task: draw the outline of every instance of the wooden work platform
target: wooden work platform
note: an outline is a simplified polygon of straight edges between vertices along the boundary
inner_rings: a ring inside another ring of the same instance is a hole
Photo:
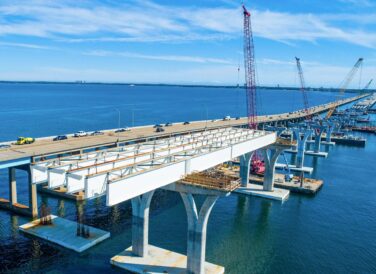
[[[158,273],[181,274],[187,274],[186,264],[187,266],[187,257],[181,254],[164,249],[149,245],[149,250],[147,256],[141,257],[137,256],[132,253],[132,247],[128,248],[119,254],[111,258],[111,264],[126,270],[133,273]],[[205,274],[223,274],[225,269],[221,266],[216,265],[206,262],[205,265]]]
[[[50,215],[52,220],[52,225],[41,225],[41,218],[23,225],[19,226],[19,230],[25,233],[30,235],[35,236],[48,241],[66,248],[73,250],[77,252],[82,252],[97,244],[110,237],[110,233],[93,227],[89,226],[90,236],[87,238],[77,236],[77,223],[69,220],[52,215]]]
[[[79,201],[83,201],[84,199],[84,194],[82,191],[75,193],[69,194],[71,193],[67,193],[67,189],[64,187],[58,187],[54,189],[48,188],[48,186],[44,185],[38,185],[38,190],[39,192],[49,194],[49,195],[63,198],[71,200]]]
[[[9,211],[13,211],[15,213],[27,216],[32,216],[31,211],[30,211],[28,206],[23,204],[17,203],[11,205],[10,201],[7,199],[0,198],[0,209],[4,209]]]
[[[288,190],[295,193],[311,194],[315,194],[316,193],[320,190],[323,185],[323,181],[321,180],[314,179],[308,178],[304,178],[304,182],[302,188],[300,185],[300,179],[298,176],[294,176],[292,180],[290,182],[286,181],[285,180],[284,174],[276,173],[275,176],[275,180],[274,185],[279,188]],[[263,177],[251,175],[250,177],[250,181],[255,184],[262,185],[263,183]]]

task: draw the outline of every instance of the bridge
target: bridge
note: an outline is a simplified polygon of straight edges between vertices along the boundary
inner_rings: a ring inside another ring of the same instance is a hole
[[[104,135],[75,138],[54,142],[51,137],[37,139],[35,143],[21,146],[13,145],[9,148],[0,150],[0,169],[8,169],[9,177],[9,200],[0,199],[0,207],[37,218],[38,214],[37,189],[38,184],[45,184],[49,189],[64,188],[67,193],[79,193],[84,200],[104,196],[108,207],[130,200],[132,204],[132,246],[111,259],[111,263],[127,270],[142,273],[146,268],[153,271],[162,267],[157,263],[168,254],[170,265],[165,265],[164,271],[171,273],[187,268],[188,273],[223,273],[225,268],[205,262],[206,230],[207,222],[212,208],[219,197],[228,195],[240,185],[242,193],[250,192],[249,180],[251,155],[257,150],[261,150],[265,160],[265,172],[262,191],[273,193],[276,162],[280,153],[287,148],[291,148],[292,143],[279,141],[276,133],[244,128],[247,123],[247,118],[225,121],[200,121],[185,125],[178,123],[166,128],[166,132],[157,132],[150,126],[132,128],[130,131],[117,134],[107,130]],[[186,256],[149,245],[148,238],[149,206],[154,192],[157,188],[162,188],[180,193],[187,213],[188,227]],[[200,173],[232,159],[240,158],[239,183],[228,177],[211,178],[210,174]],[[17,204],[16,170],[26,171],[28,175],[29,195],[29,206]],[[306,114],[304,110],[276,115],[258,116],[259,123],[282,122],[296,122],[304,119]],[[336,105],[343,105],[367,96],[367,94],[314,107],[310,109],[310,114],[321,114]],[[195,194],[203,195],[205,199],[200,209],[196,207]],[[54,241],[53,236],[49,236],[49,240]]]
[[[104,135],[82,137],[78,138],[71,138],[61,141],[52,141],[53,137],[36,138],[35,143],[21,146],[13,145],[11,141],[1,143],[12,145],[7,149],[0,149],[0,169],[9,167],[18,164],[13,162],[30,163],[44,157],[50,157],[62,155],[69,153],[74,154],[98,148],[124,145],[133,142],[137,142],[169,137],[176,135],[200,131],[207,129],[213,129],[227,127],[239,127],[247,125],[247,118],[241,118],[237,120],[233,119],[227,121],[219,120],[198,121],[185,125],[181,123],[176,123],[169,127],[165,127],[165,132],[155,132],[153,126],[142,126],[133,128],[128,132],[116,133],[112,130],[105,131]],[[258,123],[289,122],[296,122],[305,119],[306,113],[304,110],[294,111],[294,112],[270,115],[258,116]],[[370,94],[363,94],[354,97],[341,100],[336,103],[333,102],[309,108],[309,112],[313,115],[317,115],[326,112],[334,106],[347,104],[368,96]]]

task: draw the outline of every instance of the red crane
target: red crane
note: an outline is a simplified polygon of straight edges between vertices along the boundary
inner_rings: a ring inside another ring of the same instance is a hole
[[[307,120],[311,120],[312,118],[312,116],[309,111],[309,107],[308,98],[305,88],[305,83],[304,76],[302,68],[300,61],[300,58],[296,57],[295,56],[300,82],[300,90],[302,93],[303,94],[304,110],[306,112],[306,116]]]
[[[251,129],[257,129],[257,123],[256,100],[256,86],[255,67],[254,46],[253,41],[253,37],[251,25],[251,14],[243,4],[244,26],[244,57],[245,75],[246,101],[247,107],[248,127]]]
[[[254,47],[252,30],[251,23],[251,14],[243,4],[244,28],[244,57],[245,77],[246,99],[247,113],[248,121],[248,125],[249,129],[257,129],[257,122],[256,99],[256,85],[255,66],[255,62]],[[259,175],[263,175],[265,170],[265,165],[259,156],[257,150],[253,155],[251,162],[251,173]]]

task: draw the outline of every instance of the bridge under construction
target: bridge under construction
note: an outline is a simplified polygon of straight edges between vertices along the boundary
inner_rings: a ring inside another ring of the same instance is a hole
[[[129,131],[116,134],[112,131],[105,131],[105,135],[74,138],[54,142],[50,137],[37,139],[34,143],[18,146],[11,144],[10,148],[0,150],[0,169],[8,169],[9,177],[9,199],[0,199],[0,206],[4,209],[38,218],[38,209],[37,188],[43,185],[45,189],[65,195],[75,195],[82,200],[105,197],[107,206],[112,206],[128,200],[132,201],[133,222],[132,229],[132,246],[111,259],[111,263],[122,268],[141,273],[144,266],[148,265],[151,272],[166,254],[172,254],[170,268],[177,264],[193,273],[224,273],[223,267],[205,262],[206,226],[210,212],[219,197],[228,195],[235,190],[240,193],[285,200],[288,196],[289,190],[275,188],[275,170],[278,157],[283,151],[293,148],[297,140],[280,140],[278,133],[248,128],[248,118],[198,122],[187,124],[178,123],[166,128],[166,132],[156,132],[152,126],[136,127]],[[168,251],[148,244],[148,216],[150,201],[155,190],[160,188],[177,192],[181,195],[187,212],[188,223],[187,256]],[[49,220],[62,229],[52,233],[37,220],[20,228],[24,232],[43,238],[79,252],[109,237],[108,233],[101,231],[95,233],[101,236],[86,243],[72,235],[72,239],[62,242],[60,238],[76,224],[52,215]],[[278,123],[282,124],[297,123],[305,119],[307,114],[306,110],[257,117],[259,125]],[[255,151],[263,151],[265,166],[265,171],[260,188],[250,184],[251,160]],[[16,173],[18,169],[28,173],[29,205],[22,205],[17,202],[17,188]],[[235,160],[240,158],[240,166],[238,178],[224,174],[220,175],[214,171],[210,171],[218,165]],[[309,108],[310,115],[323,113],[336,106],[350,103],[366,96],[362,95],[336,102]],[[194,193],[206,197],[201,209],[197,210]]]

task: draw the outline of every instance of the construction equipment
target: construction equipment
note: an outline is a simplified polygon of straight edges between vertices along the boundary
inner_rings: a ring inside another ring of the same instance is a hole
[[[373,81],[373,79],[371,79],[364,88],[363,91],[364,91],[368,90]]]
[[[303,94],[304,110],[306,114],[306,118],[309,122],[312,118],[312,116],[309,111],[309,107],[308,98],[305,88],[305,82],[303,72],[300,61],[300,58],[296,57],[295,56],[297,68],[299,76],[300,82],[300,90],[302,93]]]
[[[243,4],[242,8],[243,8],[244,45],[244,57],[245,77],[246,99],[247,114],[248,120],[248,125],[249,129],[257,129],[257,122],[256,99],[256,85],[255,66],[255,62],[254,47],[252,30],[251,23],[251,14]],[[265,171],[265,166],[264,162],[260,158],[259,153],[256,151],[253,155],[251,161],[251,173],[259,175],[263,175]]]
[[[251,162],[251,168],[250,173],[256,175],[263,176],[265,172],[265,165],[264,161],[261,160],[260,157],[256,156],[253,156]]]
[[[18,137],[18,138],[15,144],[18,145],[30,144],[34,142],[35,140],[34,138],[30,137]]]
[[[287,159],[284,152],[281,153],[281,154],[283,157],[286,165],[285,169],[286,168],[287,173],[285,175],[285,180],[286,182],[290,182],[293,178],[294,177],[292,173],[291,172]]]
[[[345,91],[350,83],[354,77],[356,73],[361,66],[363,62],[364,59],[363,58],[359,58],[353,67],[344,80],[341,85],[338,97],[342,95]],[[330,108],[326,116],[326,119],[329,119],[337,109],[338,105],[339,98],[338,98],[331,109]]]
[[[246,99],[247,108],[248,126],[251,129],[257,129],[257,123],[256,100],[256,88],[255,65],[255,59],[254,50],[253,37],[251,23],[251,14],[243,4],[244,26],[244,55],[245,77]]]

